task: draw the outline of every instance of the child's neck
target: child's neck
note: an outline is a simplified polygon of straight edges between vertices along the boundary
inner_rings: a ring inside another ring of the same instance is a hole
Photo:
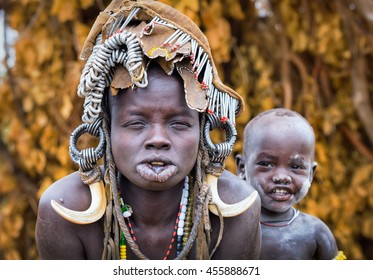
[[[299,211],[293,208],[294,207],[290,208],[284,212],[274,212],[262,207],[261,216],[261,221],[260,221],[262,225],[278,227],[286,226],[290,224],[295,220],[299,213]]]

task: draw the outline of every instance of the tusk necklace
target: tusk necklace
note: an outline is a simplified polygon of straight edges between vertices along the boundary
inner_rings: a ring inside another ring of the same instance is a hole
[[[178,212],[175,222],[174,228],[169,246],[168,246],[166,254],[162,259],[167,261],[176,240],[176,250],[177,256],[181,253],[182,249],[185,244],[190,232],[191,227],[190,226],[191,216],[192,210],[191,212],[188,206],[189,202],[189,181],[188,177],[186,177],[183,190]],[[122,198],[120,196],[121,207],[123,216],[127,222],[128,227],[133,240],[136,244],[138,248],[137,240],[130,218],[133,212],[132,207],[124,203]],[[120,259],[125,260],[127,259],[127,243],[123,232],[121,233],[120,248]]]
[[[261,220],[260,223],[263,225],[271,227],[284,227],[289,225],[297,218],[299,214],[299,210],[293,207],[291,208],[293,211],[293,215],[290,220],[289,220],[285,223],[283,223],[287,220],[281,221],[271,221],[265,222]],[[279,222],[283,222],[279,224],[276,223]]]

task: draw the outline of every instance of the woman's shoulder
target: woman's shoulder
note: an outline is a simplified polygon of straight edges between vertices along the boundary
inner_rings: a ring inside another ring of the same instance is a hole
[[[228,190],[226,191],[230,194],[236,194],[241,196],[242,195],[249,195],[256,191],[255,190],[249,183],[229,171],[225,170],[221,175],[218,182],[219,191]]]
[[[68,208],[74,210],[81,210],[88,206],[90,202],[90,197],[89,186],[83,183],[78,172],[74,172],[58,180],[51,185],[45,190],[40,199],[39,207],[49,207],[52,200],[54,200],[59,203]]]
[[[257,192],[249,183],[232,173],[228,171],[224,171],[220,177],[218,183],[218,192],[221,199],[224,203],[229,204],[236,204],[245,200],[248,206],[249,205],[248,209],[236,218],[249,220],[251,222],[259,222],[260,213],[261,209],[261,203],[260,198]]]
[[[250,204],[251,205],[248,212],[258,216],[260,215],[260,211],[261,205],[260,198],[255,189],[247,182],[236,175],[226,170],[219,176],[218,187],[218,192],[220,197],[225,203],[229,204],[233,204],[244,200],[249,198]]]
[[[224,219],[224,228],[230,228],[224,233],[224,237],[220,248],[217,252],[216,259],[255,259],[259,258],[261,240],[260,235],[260,226],[259,222],[261,205],[259,195],[255,194],[255,189],[248,184],[248,183],[232,173],[225,170],[219,178],[218,185],[218,192],[221,199],[224,203],[232,205],[240,202],[246,200],[249,207],[242,213],[238,215]]]
[[[79,224],[72,223],[59,215],[53,208],[51,202],[54,201],[66,208],[78,211],[84,211],[90,206],[91,198],[89,186],[84,184],[81,180],[78,171],[71,174],[58,180],[45,190],[39,201],[38,214],[36,225],[36,242],[39,254],[42,259],[70,259],[99,258],[102,249],[100,246],[92,245],[92,248],[85,248],[86,240],[93,240],[98,241],[103,236],[99,231],[100,229],[99,224],[95,223],[83,227]]]

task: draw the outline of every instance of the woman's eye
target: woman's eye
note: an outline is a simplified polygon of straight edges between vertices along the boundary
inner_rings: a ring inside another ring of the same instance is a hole
[[[182,130],[190,128],[192,126],[188,123],[179,121],[175,121],[170,123],[170,127],[174,128],[175,129]]]
[[[123,126],[123,127],[135,130],[139,130],[144,128],[146,127],[146,123],[141,121],[130,121],[132,122],[125,123]]]

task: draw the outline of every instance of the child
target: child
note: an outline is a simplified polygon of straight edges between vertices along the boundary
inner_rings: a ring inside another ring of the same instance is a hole
[[[100,15],[93,26],[82,53],[87,62],[82,74],[78,94],[85,99],[83,120],[84,124],[76,129],[71,136],[70,149],[71,158],[80,166],[79,171],[59,180],[46,190],[40,201],[36,230],[37,246],[41,259],[257,259],[260,252],[260,201],[256,192],[243,181],[223,168],[225,159],[230,152],[235,139],[234,119],[243,106],[241,99],[233,90],[223,85],[218,77],[206,39],[196,25],[179,12],[164,4],[154,1],[121,1],[115,0]],[[79,150],[77,146],[78,139],[84,132],[99,137],[98,147]],[[221,147],[211,142],[207,130],[222,127],[227,133],[227,142]],[[97,165],[100,158],[104,158],[104,166]]]
[[[315,138],[313,130],[308,121],[296,112],[286,109],[278,108],[261,113],[248,123],[244,131],[244,142],[243,155],[236,156],[237,171],[239,176],[244,179],[257,190],[260,196],[262,205],[261,217],[262,245],[260,259],[281,259],[285,260],[298,259],[333,259],[339,254],[336,243],[331,231],[320,219],[302,212],[293,207],[306,196],[311,184],[317,164],[314,160],[315,144]]]

